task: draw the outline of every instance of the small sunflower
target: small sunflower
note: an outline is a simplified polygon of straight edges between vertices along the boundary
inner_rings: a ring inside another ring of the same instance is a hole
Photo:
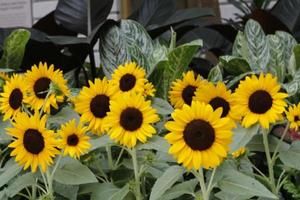
[[[193,101],[190,107],[185,104],[182,109],[177,109],[171,114],[174,121],[170,121],[165,124],[166,129],[170,131],[165,137],[167,141],[171,144],[169,151],[177,160],[179,164],[183,164],[188,170],[193,168],[197,170],[202,167],[207,168],[205,169],[217,167],[227,155],[232,138],[232,130],[235,126],[235,123],[229,117],[221,118],[222,113],[222,109],[220,108],[214,111],[210,105],[197,101]]]
[[[39,63],[39,66],[34,65],[25,75],[27,84],[29,85],[28,93],[29,91],[26,101],[34,110],[40,110],[43,106],[43,111],[50,114],[51,107],[58,109],[58,103],[63,102],[65,97],[70,95],[70,92],[67,86],[67,81],[64,79],[62,71],[58,70],[54,70],[54,66],[52,65],[48,68],[47,64]],[[57,91],[50,94],[47,99],[45,103],[44,102],[47,96],[47,94],[50,89],[51,83]]]
[[[232,108],[234,104],[233,97],[230,90],[227,90],[226,86],[223,82],[219,82],[215,85],[212,83],[204,84],[206,85],[202,87],[197,89],[194,96],[193,100],[198,101],[200,101],[211,105],[215,111],[218,108],[222,107],[223,111],[221,117],[229,117],[232,119],[237,120],[238,118],[234,113],[231,108]]]
[[[243,155],[244,153],[245,155],[246,149],[245,147],[242,147],[232,153],[232,157],[235,158],[237,158]]]
[[[92,146],[89,142],[90,137],[86,135],[87,129],[87,127],[83,127],[80,123],[77,127],[75,119],[74,119],[61,126],[61,128],[58,132],[61,138],[59,142],[59,144],[60,148],[64,149],[64,156],[69,155],[74,158],[77,159],[82,155],[87,152],[87,150]]]
[[[59,154],[59,152],[56,147],[57,147],[57,141],[55,137],[54,132],[45,128],[47,119],[44,115],[40,120],[38,113],[30,117],[24,113],[19,113],[15,118],[13,124],[12,122],[13,128],[7,128],[8,134],[12,136],[15,140],[8,146],[13,149],[10,156],[16,156],[15,160],[21,165],[24,165],[24,169],[31,167],[32,172],[36,172],[38,166],[40,166],[43,172],[45,172],[48,166],[53,163],[53,158],[57,154]]]
[[[0,110],[4,115],[2,120],[6,120],[10,118],[14,118],[17,114],[21,112],[22,104],[26,95],[27,87],[25,83],[24,85],[24,77],[21,75],[13,75],[10,80],[6,82],[3,89],[3,93],[0,94]]]
[[[176,108],[182,108],[183,104],[191,105],[192,100],[195,95],[195,91],[200,87],[207,83],[206,81],[202,80],[201,81],[200,75],[196,76],[193,71],[188,71],[187,73],[183,74],[183,76],[182,80],[178,79],[172,83],[171,89],[169,92],[169,98],[172,105]]]
[[[145,70],[137,65],[135,62],[129,62],[124,65],[120,65],[114,72],[112,75],[112,81],[111,79],[112,85],[112,89],[118,93],[130,92],[143,93],[144,91],[144,86],[147,81],[145,78],[146,74]]]
[[[105,122],[106,129],[108,129],[108,133],[110,138],[129,148],[131,148],[135,146],[138,140],[143,143],[147,142],[147,137],[150,138],[156,131],[152,124],[160,120],[157,114],[155,109],[151,107],[151,102],[145,100],[142,94],[128,93],[119,96],[115,100],[111,101],[110,111]]]
[[[269,73],[265,75],[262,72],[258,78],[256,75],[249,76],[244,80],[240,82],[238,87],[235,92],[234,96],[235,104],[232,110],[240,116],[245,118],[242,119],[242,125],[247,128],[256,123],[258,121],[263,128],[269,128],[270,123],[274,123],[282,118],[282,114],[285,109],[286,103],[284,100],[288,95],[284,93],[279,92],[280,86],[277,81],[277,78],[273,78]]]
[[[290,128],[296,130],[296,132],[299,128],[300,124],[300,103],[296,104],[298,105],[292,105],[288,107],[288,111],[284,112],[286,113],[286,118],[289,120],[290,124]]]
[[[115,93],[111,88],[110,82],[105,78],[102,80],[98,78],[93,82],[89,80],[89,87],[83,87],[79,94],[74,101],[76,111],[81,114],[80,121],[83,123],[88,123],[88,129],[97,134],[102,134],[104,130],[103,127],[103,120],[106,118],[107,114],[110,110],[109,105],[110,105],[109,101],[113,99]]]
[[[144,94],[142,94],[146,97],[149,96],[154,97],[155,95],[156,90],[151,82],[147,81],[146,82],[144,86]]]

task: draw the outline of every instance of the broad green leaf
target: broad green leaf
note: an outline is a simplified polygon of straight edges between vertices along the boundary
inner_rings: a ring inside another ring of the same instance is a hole
[[[234,56],[222,56],[219,58],[223,68],[224,68],[225,71],[232,75],[236,75],[235,76],[251,71],[251,69],[248,63],[245,59],[236,57]]]
[[[78,123],[80,118],[79,114],[75,112],[73,108],[70,106],[66,106],[68,107],[63,107],[59,112],[54,115],[51,115],[48,120],[48,123],[60,124],[60,125],[65,123],[73,119],[75,119]]]
[[[216,192],[215,197],[216,197],[221,200],[248,200],[254,195],[246,195],[234,194],[228,193],[224,191],[221,191],[217,193]]]
[[[75,185],[67,185],[61,184],[57,182],[54,182],[53,187],[54,187],[54,191],[64,197],[68,199],[69,200],[75,200],[77,199],[78,189],[79,191],[79,186]]]
[[[270,47],[270,57],[269,64],[268,68],[271,73],[275,76],[276,76],[279,82],[283,82],[284,81],[287,69],[287,63],[285,63],[284,54],[284,47],[280,40],[280,37],[279,37],[275,35],[268,35],[267,38],[268,43]]]
[[[203,45],[201,40],[196,40],[191,42],[177,47],[171,51],[169,53],[167,56],[167,60],[163,60],[158,63],[156,69],[155,69],[150,77],[151,82],[155,84],[157,91],[157,95],[160,97],[164,98],[166,100],[170,86],[172,82],[181,77],[183,72],[186,70],[192,59],[199,48],[199,47]]]
[[[99,49],[100,55],[100,59],[105,75],[110,78],[115,69],[120,65],[130,61],[135,61],[142,67],[146,69],[147,74],[152,72],[156,64],[159,60],[164,58],[165,48],[158,43],[153,42],[151,38],[146,31],[143,26],[136,22],[131,20],[121,20],[119,26],[115,25],[107,30],[102,32],[100,36]],[[158,57],[157,53],[160,53],[161,57]]]
[[[247,72],[243,74],[237,75],[239,76],[232,77],[232,79],[229,79],[231,80],[227,83],[227,87],[230,88],[236,88],[238,85],[239,81],[243,79],[247,76],[255,73],[251,71],[249,72]]]
[[[177,184],[171,188],[167,190],[159,200],[170,200],[178,198],[183,195],[186,194],[190,194],[190,195],[194,194],[194,192],[195,188],[198,183],[198,180],[196,179],[190,179],[192,180],[182,182],[182,183]]]
[[[245,27],[245,36],[247,41],[249,52],[249,63],[252,70],[261,70],[265,72],[266,72],[270,57],[269,46],[265,35],[261,27],[258,22],[255,21],[250,19],[246,24]]]
[[[234,42],[233,46],[232,55],[237,57],[244,58],[245,60],[249,62],[249,51],[247,41],[245,36],[244,33],[239,31]]]
[[[15,163],[8,167],[7,165],[3,172],[1,169],[2,173],[0,175],[0,187],[1,187],[6,184],[20,172],[22,168],[16,163]]]
[[[293,74],[293,78],[290,82],[283,84],[282,83],[282,87],[286,90],[289,95],[290,96],[292,96],[298,93],[296,92],[299,92],[300,86],[300,69],[298,70],[294,73]]]
[[[147,141],[147,143],[143,144],[139,144],[137,147],[137,149],[141,150],[144,149],[151,150],[155,150],[167,153],[170,147],[170,146],[166,140],[162,137],[158,136],[153,136],[152,138]]]
[[[152,107],[155,108],[158,114],[165,115],[171,114],[174,110],[173,108],[167,101],[160,98],[152,98]]]
[[[247,145],[247,148],[251,151],[253,151],[264,152],[264,148],[262,134],[257,134],[259,135],[255,135],[252,139]],[[269,146],[270,152],[274,152],[275,149],[277,145],[280,140],[274,136],[270,135],[268,136]],[[289,147],[290,145],[284,142],[282,143],[281,144],[279,149],[280,153],[282,151],[286,151]]]
[[[300,44],[298,44],[294,47],[293,51],[295,58],[296,66],[296,70],[300,69]]]
[[[91,200],[97,200],[101,199],[110,200],[121,200],[125,198],[129,191],[129,185],[127,184],[122,188],[121,189],[117,187],[111,183],[103,183],[96,186],[95,189],[92,193],[91,198]]]
[[[27,187],[31,186],[36,185],[36,177],[30,172],[23,175],[17,177],[7,188],[7,195],[8,193],[9,197],[13,197],[19,193],[22,190]]]
[[[149,200],[156,200],[160,198],[168,189],[172,187],[172,186],[182,175],[184,171],[182,167],[178,166],[175,165],[168,168],[161,177],[157,179],[152,188]]]
[[[95,139],[90,140],[90,142],[92,146],[90,150],[88,151],[92,151],[99,148],[113,145],[114,144],[116,143],[114,142],[110,139],[108,135],[104,135],[100,137]]]
[[[212,82],[216,82],[215,83],[219,81],[222,81],[223,77],[222,76],[222,72],[219,66],[217,65],[211,69],[208,75],[208,78],[207,79]]]
[[[68,158],[65,158],[55,173],[54,178],[54,180],[62,184],[69,185],[79,185],[84,184],[97,182],[97,180],[95,176],[89,168],[81,163],[77,160],[72,159]]]
[[[29,31],[24,29],[19,29],[15,30],[5,39],[3,49],[3,53],[2,57],[0,61],[0,68],[4,68],[19,69],[22,62],[25,51],[25,49],[26,45],[29,40],[31,35]]]
[[[227,173],[218,183],[218,185],[221,190],[231,194],[238,195],[247,196],[245,195],[254,196],[258,196],[265,197],[273,199],[278,199],[275,195],[270,192],[266,187],[259,182],[253,178],[245,175],[237,171],[233,170],[229,171],[227,171]]]
[[[233,136],[233,141],[231,144],[231,152],[233,152],[237,150],[242,147],[245,147],[252,138],[257,134],[259,129],[259,125],[258,124],[254,125],[249,128],[244,128],[240,125],[239,124],[236,126],[238,127],[233,130],[234,135]]]
[[[284,151],[280,152],[280,158],[283,163],[287,166],[300,170],[300,142],[294,142],[287,151]]]
[[[1,114],[0,119],[0,144],[7,144],[11,141],[12,137],[7,134],[6,133],[6,128],[11,127],[11,122],[10,124],[9,120],[5,121],[3,121],[3,117]]]

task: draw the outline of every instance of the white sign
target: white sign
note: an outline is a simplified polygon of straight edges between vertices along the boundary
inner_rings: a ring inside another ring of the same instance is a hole
[[[17,27],[19,26],[24,27],[31,27],[32,25],[32,1],[30,0],[0,0],[0,26],[1,28],[8,27]]]

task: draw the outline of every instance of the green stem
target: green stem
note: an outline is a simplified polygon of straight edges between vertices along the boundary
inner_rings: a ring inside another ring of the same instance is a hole
[[[197,173],[197,171],[193,171],[193,173],[198,180],[200,184],[202,195],[203,200],[209,200],[209,194],[208,194],[205,182],[204,177],[203,169],[201,167]]]
[[[111,146],[107,145],[109,146],[106,146],[106,148],[108,159],[109,169],[113,169],[114,165],[113,167],[113,161],[112,157]]]
[[[131,151],[131,153],[133,164],[135,179],[135,183],[136,189],[135,193],[136,197],[136,200],[142,200],[142,198],[140,188],[140,182],[139,171],[137,157],[136,149],[134,147]]]
[[[32,199],[36,199],[36,193],[37,189],[36,185],[32,185],[32,193],[31,197]]]
[[[286,126],[282,135],[281,136],[280,140],[277,144],[273,153],[272,160],[274,164],[277,158],[276,156],[283,141],[283,140],[285,137],[289,129],[290,124],[289,121],[286,125]]]
[[[47,168],[46,175],[48,182],[48,192],[49,194],[53,194],[53,180],[50,173],[48,169]]]
[[[213,184],[212,186],[213,181],[216,171],[217,168],[215,167],[213,170],[213,171],[210,177],[209,183],[207,189],[208,197],[210,193],[214,186]]]
[[[274,175],[273,166],[273,162],[271,158],[269,146],[268,139],[268,130],[264,129],[263,130],[263,142],[265,150],[265,152],[267,160],[269,174],[269,178],[271,186],[271,189],[273,193],[277,195],[276,188],[275,180]]]
[[[48,90],[47,94],[45,98],[42,106],[39,115],[40,113],[40,118],[41,118],[44,112],[44,110],[46,103],[48,99],[51,94],[51,90],[49,88],[49,92]]]
[[[40,170],[41,175],[46,189],[48,193],[49,190],[48,183],[48,182],[46,178],[45,177],[44,172],[40,169],[42,168],[39,168]]]
[[[119,164],[121,158],[124,151],[124,147],[123,146],[116,161],[114,165],[114,169],[117,169],[118,168],[118,164]]]

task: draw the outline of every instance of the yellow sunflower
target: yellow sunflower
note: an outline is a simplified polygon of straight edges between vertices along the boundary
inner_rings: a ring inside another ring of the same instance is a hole
[[[269,73],[265,75],[262,72],[258,78],[256,75],[249,76],[244,80],[240,82],[238,87],[235,92],[234,96],[235,104],[232,109],[234,113],[235,111],[239,116],[244,117],[242,120],[242,125],[247,128],[256,123],[259,122],[263,128],[269,128],[270,123],[274,123],[278,120],[282,118],[282,114],[285,109],[286,103],[284,100],[288,95],[284,93],[279,92],[280,86],[277,81],[277,77],[273,78]]]
[[[233,97],[230,90],[227,90],[226,86],[223,82],[218,82],[215,86],[213,83],[209,83],[205,84],[203,87],[197,89],[194,96],[193,100],[198,101],[200,101],[211,105],[215,111],[218,108],[222,107],[223,111],[221,117],[230,117],[231,119],[238,120],[238,118],[232,110],[231,108],[232,108],[234,104]]]
[[[59,142],[59,146],[64,150],[64,156],[69,155],[74,158],[77,159],[82,155],[87,152],[87,150],[92,146],[89,142],[90,137],[86,135],[87,129],[87,127],[83,127],[80,123],[77,127],[75,119],[74,119],[61,126],[61,128],[58,132],[61,138]]]
[[[4,81],[9,81],[10,79],[9,75],[7,74],[9,73],[1,72],[0,73],[0,79],[2,79]]]
[[[110,111],[109,107],[110,103],[109,103],[113,98],[115,93],[111,88],[110,82],[105,78],[102,80],[98,78],[93,82],[89,80],[89,87],[83,87],[79,94],[74,101],[75,107],[75,111],[81,114],[80,121],[83,123],[88,123],[88,129],[95,133],[99,135],[103,133],[104,129],[103,128],[103,121],[106,117],[108,112]]]
[[[157,114],[155,109],[151,107],[151,102],[145,100],[142,94],[128,93],[119,96],[115,100],[111,101],[110,111],[105,122],[105,126],[111,139],[114,140],[124,146],[131,148],[135,146],[138,140],[143,143],[147,142],[147,137],[150,138],[156,131],[152,124],[160,120]]]
[[[201,80],[200,75],[196,76],[193,71],[188,71],[187,73],[183,74],[183,76],[182,80],[178,79],[172,83],[171,89],[169,92],[169,99],[172,105],[176,108],[182,108],[183,104],[191,105],[192,100],[195,94],[195,91],[200,87],[201,87],[207,83],[207,81],[203,80]]]
[[[155,95],[156,90],[151,82],[147,81],[146,82],[144,86],[144,95],[145,97],[149,96],[154,97]]]
[[[38,113],[30,117],[24,113],[19,113],[15,118],[13,124],[12,122],[13,128],[7,128],[8,134],[12,136],[15,140],[8,146],[13,149],[10,156],[16,156],[15,160],[21,165],[24,165],[24,170],[31,166],[32,173],[36,171],[39,165],[44,173],[46,171],[47,167],[53,163],[53,157],[60,152],[57,149],[57,141],[55,137],[54,132],[45,128],[46,124],[47,117],[43,116],[40,120]]]
[[[295,129],[297,131],[299,129],[300,123],[300,103],[296,104],[298,105],[292,105],[288,107],[288,111],[284,112],[286,113],[286,118],[289,120],[290,124],[290,128]]]
[[[26,97],[27,86],[24,82],[24,77],[21,75],[13,75],[10,80],[6,82],[3,89],[3,93],[0,94],[0,110],[4,115],[2,120],[6,120],[10,118],[14,118],[17,114],[21,112],[22,104],[24,100],[25,95]]]
[[[189,170],[193,168],[197,170],[202,167],[207,169],[217,167],[227,155],[232,138],[232,130],[235,126],[234,121],[227,117],[221,119],[222,109],[220,108],[214,111],[210,105],[197,101],[193,101],[190,107],[185,104],[182,109],[176,109],[172,114],[172,119],[175,121],[170,121],[165,124],[166,129],[170,131],[165,137],[167,141],[171,144],[169,151],[177,160],[178,164],[182,164]]]
[[[52,65],[48,68],[47,64],[39,63],[39,66],[34,65],[31,69],[31,71],[27,71],[25,75],[27,84],[29,85],[28,93],[29,91],[26,101],[34,110],[40,110],[43,106],[43,112],[50,113],[51,107],[58,109],[58,103],[63,102],[65,97],[70,95],[70,92],[67,86],[67,81],[64,79],[62,71],[58,70],[54,70],[54,66]],[[52,92],[47,96],[47,94],[50,89],[51,83],[57,92]],[[44,103],[45,99],[47,102]],[[47,97],[47,101],[46,98]]]
[[[146,73],[144,69],[140,67],[134,62],[129,62],[124,65],[120,65],[114,72],[112,75],[112,81],[111,79],[112,85],[112,89],[119,94],[129,92],[143,93],[144,91],[144,86],[147,80],[145,79]]]
[[[245,155],[246,149],[245,147],[242,147],[232,153],[232,157],[235,158],[237,158],[243,155],[244,153]]]

